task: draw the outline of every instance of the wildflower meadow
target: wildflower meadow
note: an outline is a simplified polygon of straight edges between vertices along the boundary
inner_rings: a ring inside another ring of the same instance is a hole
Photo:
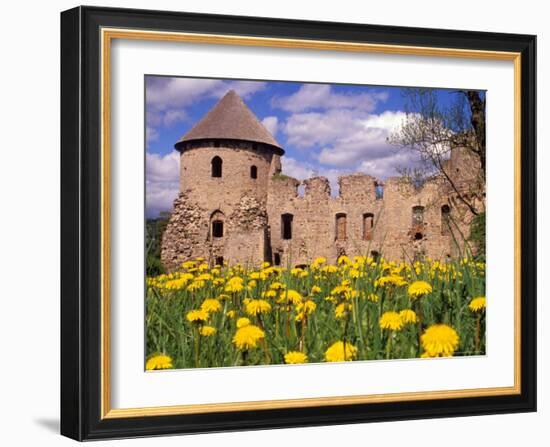
[[[185,262],[178,271],[147,278],[146,305],[146,369],[193,368],[354,361],[480,355],[485,354],[485,264],[467,258],[443,263],[427,259],[423,262],[401,263],[363,257],[349,258],[343,255],[336,265],[328,264],[325,258],[317,258],[309,266],[300,268],[271,266],[267,263],[254,268],[237,265],[210,266],[202,259]]]

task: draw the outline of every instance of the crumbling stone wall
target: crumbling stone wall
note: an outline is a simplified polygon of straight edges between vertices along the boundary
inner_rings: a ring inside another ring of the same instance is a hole
[[[339,178],[339,195],[332,197],[329,181],[323,177],[311,178],[302,182],[282,174],[280,157],[267,147],[244,142],[213,141],[196,143],[181,154],[181,192],[174,204],[174,209],[162,242],[162,262],[170,270],[177,268],[183,261],[201,256],[213,264],[220,261],[256,265],[265,260],[283,265],[306,265],[320,255],[335,263],[340,255],[383,255],[386,259],[411,261],[425,257],[442,260],[464,254],[470,224],[473,216],[449,186],[448,180],[438,175],[418,188],[400,178],[391,178],[382,183],[372,176],[361,174],[346,175]],[[448,164],[452,178],[465,194],[470,194],[473,182],[479,182],[479,166],[463,151],[455,151]],[[224,234],[220,239],[212,236],[212,213],[223,213]],[[211,174],[211,159],[217,155],[223,159],[222,178],[213,178]],[[285,234],[282,215],[292,215],[291,235]],[[250,168],[253,164],[257,169],[257,179],[250,178]],[[421,218],[413,219],[414,209],[421,210]],[[297,192],[301,183],[306,188],[302,197]],[[383,194],[377,193],[377,185],[382,186]],[[483,191],[483,182],[474,184]]]

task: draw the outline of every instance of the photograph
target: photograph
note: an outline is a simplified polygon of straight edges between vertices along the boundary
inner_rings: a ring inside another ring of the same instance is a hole
[[[199,78],[146,74],[144,79],[145,215],[145,335],[144,370],[151,371],[178,369],[261,366],[354,361],[370,361],[486,355],[485,249],[486,245],[486,90],[411,86],[360,85],[248,79]]]

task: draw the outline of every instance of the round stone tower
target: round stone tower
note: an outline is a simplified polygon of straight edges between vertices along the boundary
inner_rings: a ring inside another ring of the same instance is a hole
[[[224,262],[257,263],[269,257],[269,247],[266,205],[270,175],[279,168],[279,157],[285,153],[277,142],[236,93],[231,90],[187,133],[174,146],[180,153],[180,193],[174,204],[174,208],[162,242],[162,261],[167,269],[172,270],[186,260],[201,257],[213,264],[220,264]]]

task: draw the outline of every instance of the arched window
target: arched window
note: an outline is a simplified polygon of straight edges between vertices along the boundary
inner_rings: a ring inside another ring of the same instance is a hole
[[[210,226],[210,230],[212,238],[220,238],[224,237],[224,227],[225,215],[220,211],[218,210],[211,214],[210,222],[211,222]]]
[[[212,223],[212,236],[216,238],[220,238],[223,237],[224,230],[223,225],[223,221],[219,220],[214,220]]]
[[[368,241],[372,240],[372,236],[374,225],[374,215],[371,213],[366,213],[364,214],[363,215],[363,239]]]
[[[219,156],[215,156],[211,161],[211,173],[212,177],[216,177],[218,178],[222,177],[222,160]]]
[[[450,209],[449,205],[445,204],[441,207],[441,234],[444,235],[449,235],[450,233]]]
[[[376,200],[380,200],[383,199],[384,193],[384,189],[383,184],[376,182],[374,183],[375,191],[375,198]]]
[[[250,169],[250,177],[253,179],[257,179],[257,167],[254,165],[252,165]]]
[[[347,217],[345,213],[339,213],[337,214],[336,215],[336,240],[342,240],[340,241],[346,240],[347,236]]]
[[[292,239],[292,229],[293,215],[288,213],[286,213],[281,216],[281,238],[287,240]]]

